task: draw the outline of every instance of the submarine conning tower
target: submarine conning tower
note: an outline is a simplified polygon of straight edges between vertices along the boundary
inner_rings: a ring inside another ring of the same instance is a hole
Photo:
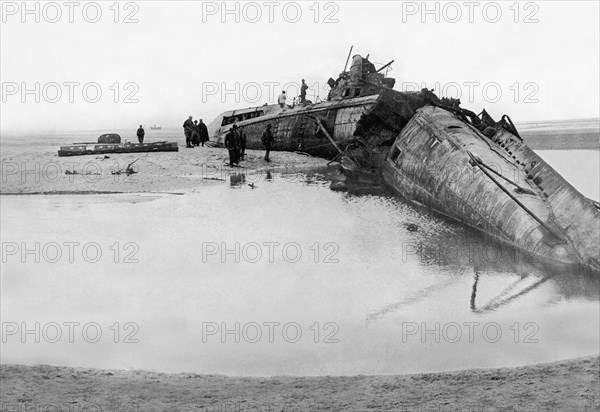
[[[327,98],[329,101],[360,97],[377,94],[383,89],[393,89],[396,79],[387,77],[380,71],[387,67],[394,61],[390,62],[378,69],[367,59],[357,54],[352,57],[352,62],[349,71],[343,71],[335,81],[332,77],[328,80],[328,84],[331,88]]]

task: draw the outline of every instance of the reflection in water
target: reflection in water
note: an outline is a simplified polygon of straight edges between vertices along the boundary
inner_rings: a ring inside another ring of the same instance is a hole
[[[547,275],[537,280],[532,284],[517,292],[511,293],[523,280],[528,278],[527,275],[523,275],[498,295],[492,299],[486,304],[479,308],[477,308],[476,301],[477,286],[479,279],[479,274],[475,273],[474,280],[470,303],[471,310],[474,312],[482,312],[496,309],[507,304],[518,297],[522,296],[538,287],[542,284],[551,279],[554,275]]]
[[[418,256],[421,265],[438,267],[440,272],[453,274],[438,282],[428,286],[400,300],[373,311],[367,315],[367,323],[415,304],[420,301],[427,301],[435,293],[443,293],[444,289],[455,284],[458,279],[473,276],[473,282],[469,303],[472,313],[480,313],[496,310],[529,293],[551,280],[557,292],[565,298],[583,298],[595,301],[600,300],[600,279],[593,273],[582,267],[542,261],[540,257],[501,242],[484,234],[462,226],[452,221],[447,221],[460,230],[419,231],[419,225],[413,222],[408,222],[403,225],[403,229],[413,233],[413,241],[403,244],[403,256]],[[388,191],[377,186],[374,181],[370,192],[363,189],[369,186],[364,177],[358,182],[348,181],[348,192],[355,196],[370,194],[397,199]],[[485,295],[493,295],[483,304],[477,304],[477,293],[481,278],[485,278],[488,282],[484,283]],[[493,278],[508,278],[513,279],[507,286],[499,285]],[[444,218],[425,210],[421,210],[432,217],[444,220]]]
[[[438,243],[431,239],[417,245],[421,248],[415,251],[427,265],[434,264],[444,271],[455,274],[435,284],[426,287],[400,301],[387,305],[367,316],[367,321],[375,320],[385,315],[412,305],[419,301],[429,299],[430,295],[456,283],[456,279],[474,274],[469,306],[474,313],[482,313],[486,311],[495,310],[531,292],[545,283],[552,280],[559,294],[566,298],[584,298],[594,301],[600,300],[600,278],[579,267],[565,266],[551,263],[531,262],[532,256],[519,262],[518,257],[523,255],[521,251],[488,239],[484,245],[474,240],[469,241],[469,257],[456,251],[455,246],[451,246],[452,252],[448,254],[448,248],[439,249],[439,245],[453,245],[462,244],[461,235],[454,238],[448,236]],[[502,289],[498,289],[498,284],[492,281],[487,285],[495,295],[484,304],[477,304],[476,298],[481,276],[493,281],[494,277],[508,277],[513,279],[512,283]],[[505,256],[502,260],[488,260],[485,253],[476,253],[492,248],[498,249],[494,254]],[[466,261],[460,260],[461,255]],[[416,244],[412,243],[407,249]]]
[[[251,187],[254,188],[258,187],[257,183],[261,181],[270,182],[274,181],[273,173],[274,173],[272,169],[266,169],[262,170],[258,170],[247,173],[234,173],[230,174],[230,188],[238,188],[242,186],[246,183]],[[301,180],[302,180],[307,184],[313,183],[313,175],[322,177],[323,176],[315,173],[311,173],[307,174],[302,174]],[[287,181],[292,182],[296,179],[296,174],[292,173],[283,173],[281,177],[287,180]]]
[[[448,277],[448,278],[436,284],[431,285],[420,290],[401,300],[401,301],[386,305],[386,306],[367,315],[367,322],[379,319],[388,314],[402,309],[423,300],[429,299],[433,293],[437,293],[455,281],[452,277]]]
[[[239,173],[241,174],[231,174],[230,177],[230,186],[233,188],[239,187],[246,182],[246,178],[245,174]]]
[[[429,233],[425,236],[420,236],[419,240],[408,244],[407,249],[410,254],[418,255],[422,263],[428,266],[435,265],[443,272],[455,274],[443,281],[427,287],[410,297],[385,307],[368,316],[366,320],[372,320],[421,300],[426,300],[433,291],[438,291],[454,284],[458,278],[473,276],[473,282],[469,305],[474,314],[498,309],[528,294],[547,282],[551,281],[557,293],[567,299],[583,298],[595,301],[600,300],[600,279],[583,267],[564,265],[552,262],[540,262],[538,257],[475,232],[468,232],[466,238],[461,234],[439,232],[434,234]],[[493,294],[485,304],[477,304],[476,294],[481,287],[490,289],[485,295]],[[494,278],[507,277],[512,278],[511,283],[501,288]],[[413,231],[414,224],[407,224],[406,230]],[[490,282],[481,285],[482,277]]]

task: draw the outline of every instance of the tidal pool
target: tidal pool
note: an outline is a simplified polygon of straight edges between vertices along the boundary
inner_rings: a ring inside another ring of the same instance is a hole
[[[599,279],[553,265],[536,263],[532,257],[508,248],[441,217],[415,207],[384,191],[360,195],[329,191],[327,176],[309,173],[291,176],[276,174],[254,176],[232,175],[227,183],[203,184],[197,192],[183,196],[138,194],[117,195],[3,196],[1,200],[2,254],[1,293],[3,363],[46,364],[108,368],[135,368],[161,371],[238,375],[313,375],[392,374],[520,365],[597,354],[599,345]],[[597,199],[598,175],[590,177],[588,167],[579,176],[572,166],[582,153],[548,153],[542,155],[555,160],[560,173],[572,173],[576,188]],[[598,152],[584,153],[592,163]]]

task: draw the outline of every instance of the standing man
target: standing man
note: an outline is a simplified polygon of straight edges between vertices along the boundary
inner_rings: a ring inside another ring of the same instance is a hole
[[[234,124],[225,137],[224,145],[228,149],[229,155],[229,166],[233,168],[236,163],[239,167],[239,162],[237,158],[238,150],[238,139],[236,131],[238,125]]]
[[[266,151],[264,159],[265,161],[270,162],[270,157],[269,157],[272,146],[275,141],[271,129],[271,124],[268,124],[266,128],[263,132],[261,137],[261,141],[262,143],[265,147]]]
[[[308,88],[308,87],[305,82],[305,79],[302,79],[302,85],[301,83],[300,93],[301,103],[305,103],[306,99],[306,92]]]
[[[278,97],[278,103],[281,108],[284,108],[286,103],[286,94],[285,89]]]
[[[186,137],[186,147],[188,148],[192,148],[191,141],[192,133],[194,126],[194,124],[192,120],[192,116],[188,116],[190,117],[185,121],[183,125],[185,137]]]
[[[143,125],[140,125],[138,131],[137,129],[137,134],[138,140],[140,144],[143,144],[144,136],[145,136],[145,132],[142,126]]]
[[[244,127],[240,128],[238,132],[239,140],[239,158],[240,160],[244,160],[245,156],[245,151],[247,143],[247,137],[244,132],[243,128]]]
[[[200,141],[198,131],[198,121],[196,120],[194,120],[194,126],[192,132],[192,136],[191,140],[192,146],[199,146]]]
[[[198,131],[200,142],[203,147],[205,142],[209,141],[209,137],[207,128],[205,124],[203,123],[203,119],[199,119],[198,127]]]

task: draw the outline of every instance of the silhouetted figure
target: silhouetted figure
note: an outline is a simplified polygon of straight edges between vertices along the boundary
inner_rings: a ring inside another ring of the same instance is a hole
[[[239,142],[239,158],[240,160],[244,160],[245,156],[245,152],[247,143],[247,137],[245,133],[244,132],[243,128],[240,128],[238,132]]]
[[[196,120],[194,120],[194,126],[192,132],[191,142],[192,146],[199,146],[200,142],[198,130],[198,121]]]
[[[236,131],[238,126],[234,124],[225,137],[224,145],[228,149],[229,155],[229,166],[234,168],[234,165],[239,165],[238,154],[239,145],[238,137]]]
[[[193,132],[194,124],[192,120],[192,116],[188,116],[190,117],[185,121],[183,125],[185,137],[186,139],[186,147],[188,148],[192,148],[191,142],[192,132]]]
[[[308,88],[308,87],[305,82],[305,79],[302,79],[302,83],[300,89],[300,95],[301,103],[305,103],[306,99],[306,92]]]
[[[270,162],[270,151],[272,150],[272,146],[275,141],[271,129],[271,124],[268,124],[266,128],[263,132],[261,136],[261,141],[266,150],[265,156],[264,159],[265,161]]]
[[[205,142],[209,141],[209,136],[208,131],[206,126],[203,122],[203,119],[199,119],[198,128],[198,133],[200,142],[203,147]]]
[[[140,144],[143,144],[145,133],[144,129],[143,128],[141,124],[138,130],[137,129],[137,134],[138,140]]]

